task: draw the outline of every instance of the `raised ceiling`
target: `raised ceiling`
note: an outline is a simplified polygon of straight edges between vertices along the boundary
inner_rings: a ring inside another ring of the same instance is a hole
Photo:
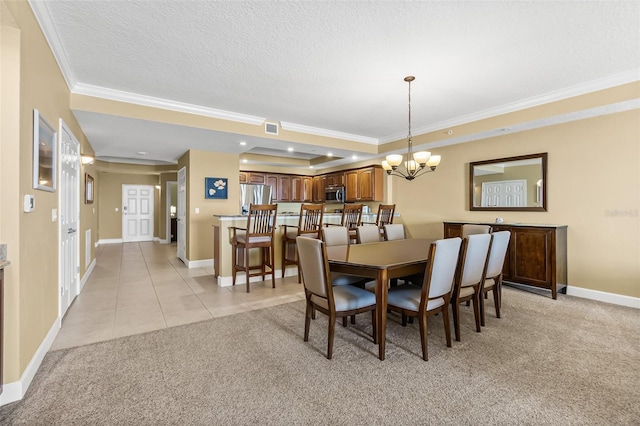
[[[295,131],[359,142],[332,150],[336,160],[321,162],[325,167],[348,163],[354,154],[360,159],[376,157],[378,152],[356,148],[402,139],[407,134],[407,86],[403,79],[407,74],[417,76],[412,86],[413,134],[469,121],[469,117],[487,116],[640,79],[640,2],[623,1],[411,2],[385,1],[355,2],[333,1],[73,1],[29,0],[72,92],[205,115],[262,127],[267,120]],[[188,149],[241,153],[252,151],[269,155],[269,150],[285,151],[293,144],[280,138],[240,135],[236,133],[115,115],[75,108],[74,113],[98,157],[118,161],[173,163]],[[325,156],[330,149],[315,142],[294,144],[302,159]]]

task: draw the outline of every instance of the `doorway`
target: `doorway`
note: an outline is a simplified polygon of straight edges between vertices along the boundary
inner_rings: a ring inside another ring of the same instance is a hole
[[[154,231],[154,186],[148,185],[132,185],[122,184],[122,236],[123,242],[153,241]]]
[[[177,242],[177,197],[177,181],[167,181],[166,186],[166,216],[168,219],[166,225],[166,242],[169,243]]]

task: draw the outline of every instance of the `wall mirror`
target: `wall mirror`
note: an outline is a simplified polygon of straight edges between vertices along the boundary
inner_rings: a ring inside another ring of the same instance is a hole
[[[534,154],[474,162],[470,162],[469,184],[470,210],[493,211],[547,211],[547,198],[546,194],[547,180],[547,153]]]

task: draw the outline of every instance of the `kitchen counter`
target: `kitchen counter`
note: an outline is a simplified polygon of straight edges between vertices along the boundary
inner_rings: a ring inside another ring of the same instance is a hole
[[[246,227],[247,221],[247,215],[213,215],[214,239],[214,276],[216,276],[218,285],[223,286],[227,286],[232,284],[232,245],[231,243],[232,233],[231,227],[238,227],[242,228]],[[276,221],[275,243],[274,245],[275,255],[276,277],[279,278],[282,276],[281,267],[281,257],[283,225],[298,225],[299,213],[286,213],[282,214],[277,214]],[[325,213],[323,219],[323,223],[339,224],[341,219],[341,213]],[[362,222],[375,222],[378,213],[374,214],[362,214]],[[289,266],[286,270],[286,276],[292,276],[297,275],[297,269]],[[237,276],[236,284],[245,284],[245,274],[240,272]],[[252,250],[252,264],[257,264],[258,260],[259,250]],[[260,280],[260,277],[255,277],[256,281]]]

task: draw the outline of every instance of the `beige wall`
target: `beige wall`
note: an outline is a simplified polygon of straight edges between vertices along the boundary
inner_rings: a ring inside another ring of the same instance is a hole
[[[239,213],[239,155],[190,150],[179,160],[178,169],[184,166],[187,167],[187,221],[188,225],[186,242],[187,246],[187,258],[191,261],[209,259],[213,259],[213,215],[234,215]],[[228,199],[224,200],[210,199],[205,199],[205,177],[228,178]],[[199,208],[199,214],[194,212]]]
[[[568,284],[574,286],[640,298],[640,232],[638,215],[640,210],[640,111],[634,110],[517,133],[470,143],[451,146],[437,149],[443,159],[437,171],[409,182],[396,178],[392,180],[393,196],[403,220],[414,237],[439,238],[443,237],[443,220],[493,221],[499,215],[507,222],[559,224],[568,224]],[[468,204],[468,162],[548,151],[548,212],[492,212],[470,211]]]
[[[58,222],[51,219],[53,209],[58,209],[58,192],[53,193],[32,189],[32,143],[33,111],[35,107],[57,130],[59,117],[63,119],[80,142],[84,151],[92,151],[69,107],[69,91],[54,58],[26,1],[2,1],[0,8],[2,15],[2,62],[2,123],[0,187],[0,214],[1,218],[0,241],[8,243],[9,256],[12,263],[5,271],[5,301],[4,383],[18,381],[58,316]],[[84,246],[84,232],[94,225],[84,204],[81,208],[80,247]],[[29,213],[22,213],[22,199],[25,194],[35,195],[36,209]]]

